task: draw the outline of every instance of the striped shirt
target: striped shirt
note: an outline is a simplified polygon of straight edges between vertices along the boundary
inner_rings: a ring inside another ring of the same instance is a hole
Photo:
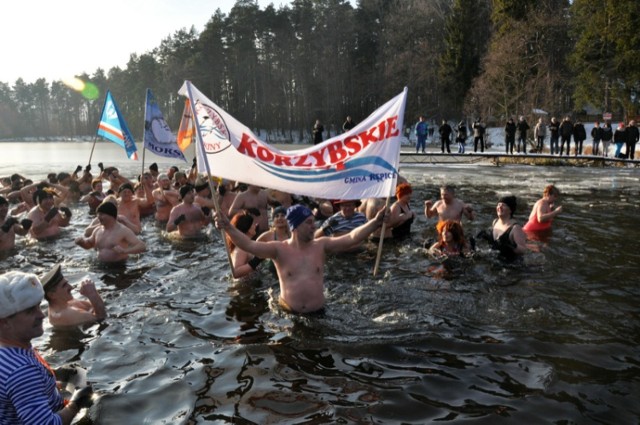
[[[15,425],[19,424],[32,425],[62,425],[62,418],[55,413],[63,407],[63,399],[57,388],[55,379],[49,371],[40,363],[32,349],[12,348],[0,348],[0,425]]]
[[[335,234],[340,235],[347,233],[356,228],[366,223],[367,221],[365,215],[359,212],[356,212],[349,218],[344,217],[340,211],[326,220],[321,227],[326,236],[330,236]]]

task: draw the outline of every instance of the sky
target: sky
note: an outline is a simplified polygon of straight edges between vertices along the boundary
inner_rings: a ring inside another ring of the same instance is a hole
[[[235,0],[50,0],[5,0],[0,7],[0,81],[12,86],[19,77],[29,84],[40,78],[44,78],[49,82],[67,79],[84,72],[91,75],[100,67],[106,72],[114,66],[125,67],[132,53],[143,54],[160,45],[161,41],[181,29],[194,27],[200,33],[217,8],[227,15],[235,4]],[[283,4],[289,4],[289,0],[258,0],[261,9],[272,3],[278,8]]]

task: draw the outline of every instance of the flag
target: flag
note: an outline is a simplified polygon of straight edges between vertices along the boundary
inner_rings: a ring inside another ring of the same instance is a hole
[[[121,113],[110,92],[111,91],[107,91],[100,122],[97,132],[98,135],[123,147],[126,151],[128,158],[133,160],[137,160],[137,149],[133,138]]]
[[[387,197],[395,191],[407,89],[383,105],[348,132],[327,140],[318,145],[293,151],[282,151],[262,141],[250,130],[210,100],[187,80],[178,93],[189,98],[196,125],[196,145],[204,154],[204,166],[208,173],[213,169],[216,176],[291,193],[329,199],[357,199],[373,197]]]
[[[192,142],[194,135],[195,131],[194,124],[192,117],[191,108],[190,104],[189,99],[185,99],[185,106],[178,131],[177,138],[177,143],[181,151],[184,152]]]
[[[146,95],[145,120],[144,133],[144,147],[155,154],[164,157],[179,159],[187,162],[176,141],[175,137],[168,126],[158,105],[150,89],[147,88]]]

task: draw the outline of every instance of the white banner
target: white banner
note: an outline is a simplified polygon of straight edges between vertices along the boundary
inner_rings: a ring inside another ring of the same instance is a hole
[[[386,197],[393,194],[395,190],[407,89],[382,106],[348,132],[327,140],[318,145],[298,150],[282,151],[258,139],[252,131],[210,100],[187,80],[178,93],[190,99],[196,121],[197,143],[206,160],[204,165],[208,173],[220,177],[295,194],[327,199],[357,199],[373,197]]]

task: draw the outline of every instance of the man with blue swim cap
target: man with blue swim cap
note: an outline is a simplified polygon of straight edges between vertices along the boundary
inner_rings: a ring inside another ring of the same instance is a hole
[[[293,313],[312,313],[322,310],[325,302],[323,282],[326,254],[345,251],[362,242],[386,220],[389,215],[385,213],[385,208],[380,209],[374,219],[339,237],[314,239],[314,235],[316,228],[315,219],[310,209],[302,204],[289,207],[285,215],[291,231],[291,237],[283,241],[258,242],[252,240],[229,223],[228,219],[223,215],[215,214],[216,226],[226,232],[237,247],[258,257],[272,259],[277,269],[280,285],[280,303],[283,308]]]

